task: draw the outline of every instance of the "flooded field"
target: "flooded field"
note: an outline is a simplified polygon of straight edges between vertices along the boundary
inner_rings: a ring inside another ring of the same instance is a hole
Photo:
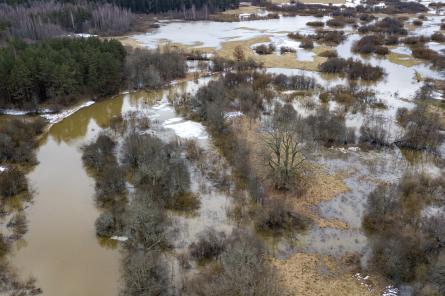
[[[120,116],[130,123],[132,117],[149,119],[150,124],[141,134],[155,135],[165,141],[173,141],[182,144],[191,139],[202,149],[204,164],[187,162],[191,177],[191,191],[199,196],[200,208],[192,214],[186,215],[173,211],[167,212],[173,223],[167,236],[172,248],[167,256],[174,279],[179,284],[187,278],[180,271],[178,256],[185,253],[191,244],[197,241],[201,233],[211,228],[229,234],[236,226],[229,213],[234,207],[235,182],[231,177],[231,168],[222,156],[206,126],[199,122],[178,114],[172,102],[183,94],[192,94],[218,76],[183,82],[176,82],[161,90],[126,93],[87,105],[52,125],[40,140],[37,155],[38,165],[27,175],[35,193],[33,202],[26,210],[29,230],[15,245],[10,259],[23,278],[33,276],[45,295],[118,295],[121,284],[121,246],[119,241],[97,239],[94,223],[101,212],[94,203],[95,183],[82,163],[82,146],[89,143],[110,126],[110,120]],[[360,111],[343,108],[341,104],[331,101],[327,104],[331,112],[345,109],[346,127],[353,128],[356,136],[369,115],[386,118],[390,137],[393,142],[400,136],[401,131],[396,122],[396,110],[402,107],[412,110],[415,106],[414,97],[427,78],[438,80],[444,79],[444,73],[432,67],[430,63],[412,57],[410,48],[402,44],[390,48],[392,58],[373,55],[360,55],[352,52],[353,44],[361,38],[350,25],[343,27],[347,39],[337,46],[328,46],[316,43],[314,51],[300,48],[300,42],[289,38],[288,33],[314,34],[316,29],[305,24],[312,21],[327,21],[330,17],[295,16],[275,19],[233,22],[176,21],[160,22],[160,28],[149,33],[130,36],[141,46],[152,49],[170,43],[186,49],[191,48],[214,54],[229,52],[235,43],[247,47],[249,57],[259,58],[253,51],[255,46],[272,43],[278,48],[282,46],[293,48],[295,52],[285,57],[277,50],[271,54],[280,62],[266,64],[265,72],[273,74],[300,75],[314,78],[320,88],[328,89],[335,86],[350,86],[348,79],[314,70],[321,60],[316,49],[336,49],[340,58],[352,58],[383,68],[386,73],[382,80],[375,82],[357,82],[361,87],[375,91],[376,100],[385,107]],[[341,175],[340,181],[347,188],[341,193],[305,207],[316,219],[306,231],[285,238],[263,237],[272,258],[282,260],[303,254],[338,259],[351,254],[360,255],[364,263],[370,247],[362,226],[368,196],[379,184],[398,182],[406,170],[434,175],[443,174],[443,164],[434,157],[420,163],[411,160],[396,146],[375,151],[364,151],[357,147],[341,148],[327,147],[313,151],[308,161],[323,168],[328,175]],[[292,106],[305,118],[314,113],[314,106],[320,104],[318,92],[292,101]],[[422,27],[409,31],[411,36],[430,35],[439,30],[443,17],[430,14]],[[219,173],[231,180],[223,189],[208,176],[217,168],[225,168]],[[268,117],[268,111],[273,109],[273,103],[282,102],[282,98],[274,97],[258,120]],[[444,43],[428,42],[427,47],[439,52],[445,49]],[[293,61],[309,63],[300,67],[286,66],[288,57]],[[437,92],[434,99],[440,101],[445,94]],[[189,62],[195,72],[200,73],[196,63]],[[333,223],[323,226],[317,219]],[[233,114],[244,116],[238,109]],[[200,268],[193,266],[191,274]]]

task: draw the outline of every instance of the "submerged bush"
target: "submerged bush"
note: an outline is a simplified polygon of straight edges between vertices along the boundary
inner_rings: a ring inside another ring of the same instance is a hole
[[[400,122],[404,123],[405,131],[401,138],[396,142],[398,146],[411,149],[418,150],[436,151],[436,150],[443,141],[444,137],[440,130],[440,118],[438,114],[427,111],[425,106],[418,106],[412,111],[402,117],[400,112],[398,112]]]
[[[200,261],[206,260],[215,259],[225,250],[227,242],[226,241],[226,237],[224,232],[217,232],[213,229],[208,229],[210,230],[205,231],[199,235],[198,241],[191,244],[189,248],[190,256],[194,259]]]
[[[46,122],[39,118],[40,119],[28,120],[23,120],[17,119],[7,120],[3,122],[0,128],[0,162],[26,165],[27,164],[35,164],[36,162],[34,151],[37,145],[36,141],[36,137],[43,132]]]
[[[208,296],[231,295],[243,295],[274,296],[283,295],[283,291],[279,287],[275,270],[271,267],[266,259],[264,249],[259,241],[249,233],[234,233],[228,240],[227,246],[220,256],[219,260],[213,268],[204,269],[199,272],[192,278],[186,282],[184,290],[186,295],[204,295]]]
[[[319,71],[326,73],[333,73],[346,74],[349,79],[355,80],[360,79],[365,80],[374,81],[378,80],[382,78],[384,74],[384,70],[380,67],[362,63],[361,61],[350,59],[346,60],[342,58],[330,58],[325,62],[319,65]]]
[[[335,115],[325,108],[321,107],[316,114],[308,116],[305,121],[311,129],[311,133],[314,140],[319,143],[327,147],[334,145],[346,145],[355,143],[355,132],[352,128],[347,128],[345,122],[345,118],[339,115]]]
[[[291,210],[289,205],[282,201],[277,201],[271,200],[263,205],[259,210],[258,208],[254,221],[255,226],[258,231],[278,233],[285,231],[289,231],[302,230],[306,229],[308,225],[308,220],[304,217],[297,213]]]
[[[15,168],[10,168],[5,171],[0,173],[0,188],[1,200],[3,201],[8,198],[15,196],[19,194],[28,192],[28,185],[27,180],[23,172]]]
[[[363,222],[363,226],[370,238],[372,250],[370,261],[371,268],[382,273],[397,284],[402,283],[411,283],[414,288],[416,295],[422,295],[419,290],[426,291],[427,286],[430,290],[445,291],[445,282],[440,281],[442,277],[437,274],[438,270],[443,262],[441,262],[445,244],[445,233],[441,226],[445,221],[442,211],[440,207],[445,197],[443,179],[430,177],[424,174],[412,173],[402,177],[398,184],[380,184],[368,197],[368,203]],[[439,212],[432,211],[426,214],[428,208],[437,208]],[[434,293],[426,295],[439,295]]]

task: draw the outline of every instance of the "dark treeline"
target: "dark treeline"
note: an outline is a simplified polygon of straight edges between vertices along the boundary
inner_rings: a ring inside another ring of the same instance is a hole
[[[67,38],[48,40],[29,45],[19,41],[11,42],[7,48],[0,49],[0,92],[0,107],[12,106],[32,109],[45,102],[56,104],[67,104],[84,95],[108,95],[117,92],[122,85],[125,51],[121,44],[116,41],[102,41],[96,38],[80,39]]]
[[[174,11],[197,10],[206,10],[209,12],[231,8],[236,8],[239,4],[239,0],[141,0],[137,1],[125,0],[94,0],[89,2],[103,3],[104,2],[113,4],[121,7],[130,9],[132,12],[145,13],[162,13]],[[0,3],[17,4],[29,3],[33,1],[29,0],[0,0]],[[59,0],[56,2],[79,2],[75,0]]]
[[[64,3],[53,1],[37,1],[13,6],[5,4],[0,4],[0,22],[3,26],[0,25],[0,40],[9,37],[17,37],[26,40],[39,40],[51,37],[56,37],[70,33],[85,33],[107,35],[111,35],[122,34],[129,31],[134,23],[134,16],[129,11],[107,3],[103,4],[97,3],[82,2],[76,3]]]
[[[29,110],[36,110],[43,104],[50,105],[55,108],[73,103],[87,96],[95,98],[115,94],[124,86],[131,88],[159,87],[174,79],[185,77],[187,68],[184,56],[181,52],[169,50],[127,50],[117,41],[103,41],[96,38],[61,38],[45,40],[32,45],[16,40],[12,42],[5,48],[0,49],[0,103],[0,108],[21,108]]]

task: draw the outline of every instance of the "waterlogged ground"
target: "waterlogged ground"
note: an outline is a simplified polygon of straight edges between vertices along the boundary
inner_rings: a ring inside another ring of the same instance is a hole
[[[58,118],[42,139],[36,155],[39,163],[28,176],[35,191],[34,204],[27,209],[29,231],[15,246],[12,261],[23,277],[34,276],[45,295],[84,295],[117,295],[119,287],[119,269],[120,259],[118,242],[99,242],[95,235],[94,222],[100,213],[94,203],[94,179],[89,177],[82,164],[80,147],[95,138],[101,130],[107,128],[112,117],[133,115],[149,118],[152,124],[145,132],[155,134],[165,140],[183,141],[194,138],[211,161],[222,161],[212,145],[209,135],[202,124],[181,118],[170,103],[176,94],[193,93],[212,78],[204,78],[196,82],[178,83],[164,90],[120,95],[91,105],[87,104],[64,119]],[[408,161],[406,155],[396,149],[368,152],[357,150],[330,149],[313,153],[311,160],[320,165],[330,174],[341,174],[346,190],[310,209],[324,219],[341,221],[345,227],[315,225],[308,231],[285,240],[268,238],[271,254],[280,259],[287,258],[296,264],[285,267],[291,280],[299,265],[316,270],[312,255],[340,257],[352,253],[366,254],[368,241],[360,229],[367,196],[379,183],[396,181],[407,168],[436,174],[442,172],[435,160],[429,160],[423,165]],[[315,29],[305,25],[309,21],[328,19],[298,16],[275,19],[233,23],[215,22],[164,22],[159,29],[149,33],[132,36],[140,45],[150,48],[169,42],[184,46],[223,52],[238,44],[243,44],[251,50],[255,45],[272,42],[278,46],[294,47],[298,52],[289,59],[314,65],[317,61],[316,51],[306,51],[299,48],[299,43],[287,38],[288,32],[313,33]],[[336,48],[341,58],[353,57],[384,68],[387,74],[383,80],[366,86],[375,91],[378,99],[386,105],[385,109],[366,111],[387,117],[394,137],[398,133],[394,123],[395,111],[400,107],[413,108],[412,98],[422,83],[415,77],[443,78],[443,74],[431,69],[428,64],[412,59],[410,50],[402,45],[392,48],[393,58],[366,57],[353,54],[350,47],[360,37],[346,26],[347,40]],[[193,191],[200,196],[201,206],[193,215],[186,216],[171,212],[175,227],[170,236],[176,254],[183,252],[208,226],[228,233],[233,227],[227,213],[232,204],[230,187],[224,191],[219,190],[195,163],[190,163]],[[307,64],[297,64],[306,66],[298,69],[282,66],[267,69],[270,73],[304,74],[315,78],[322,87],[348,84],[345,79],[307,70]],[[429,16],[423,27],[413,30],[411,34],[430,34],[438,29],[441,17]],[[363,123],[364,114],[349,112],[346,116],[348,126],[358,128]],[[312,110],[297,100],[293,106],[305,117]],[[444,44],[428,43],[429,48],[440,50],[445,48]],[[172,271],[178,271],[177,263],[172,256]],[[331,103],[331,110],[340,107]],[[280,261],[278,265],[287,263]]]
[[[94,202],[94,179],[87,175],[81,159],[81,146],[95,138],[101,130],[107,128],[111,118],[121,115],[136,114],[149,117],[153,124],[148,132],[152,132],[166,140],[195,138],[201,147],[211,150],[207,133],[201,124],[183,119],[176,114],[169,101],[177,93],[192,92],[209,79],[203,79],[198,83],[192,82],[180,83],[162,91],[142,92],[117,96],[83,108],[52,126],[42,140],[37,152],[38,164],[28,176],[31,183],[36,192],[33,205],[27,209],[29,231],[15,246],[11,261],[16,266],[22,277],[33,276],[37,279],[37,284],[43,291],[43,295],[60,295],[62,290],[64,295],[117,295],[119,288],[119,269],[120,259],[118,243],[112,241],[102,242],[97,239],[95,234],[94,223],[99,214]],[[191,167],[193,179],[192,190],[200,195],[201,207],[194,215],[186,217],[172,213],[175,221],[175,234],[172,239],[176,248],[182,250],[195,240],[200,232],[212,226],[221,231],[228,231],[232,228],[225,213],[230,204],[228,195],[220,192],[204,177],[195,168]]]

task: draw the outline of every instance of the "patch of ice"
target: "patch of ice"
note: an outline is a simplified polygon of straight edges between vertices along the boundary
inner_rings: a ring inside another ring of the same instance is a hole
[[[116,240],[119,241],[124,242],[128,240],[128,237],[122,236],[112,236],[111,238],[112,240]]]
[[[224,116],[224,118],[229,119],[230,119],[243,116],[244,114],[242,112],[238,111],[235,111],[231,112],[226,112]]]
[[[81,109],[89,106],[95,103],[94,101],[88,101],[83,104],[78,106],[71,109],[65,110],[59,113],[51,114],[42,114],[41,116],[47,120],[50,124],[54,124],[59,122],[75,113]]]
[[[10,115],[15,116],[25,115],[31,112],[27,111],[12,109],[3,109],[5,110],[0,110],[0,114],[6,115]]]
[[[163,124],[164,128],[172,129],[178,137],[189,139],[192,138],[203,139],[207,139],[208,137],[207,133],[203,125],[197,122],[191,121],[187,121],[176,123],[168,123],[170,124],[165,123]]]
[[[399,294],[399,289],[392,286],[388,286],[383,290],[382,295],[383,296],[398,296]]]
[[[184,121],[184,119],[180,117],[176,117],[176,118],[167,119],[164,123],[164,125],[167,125],[179,123],[179,122]]]

